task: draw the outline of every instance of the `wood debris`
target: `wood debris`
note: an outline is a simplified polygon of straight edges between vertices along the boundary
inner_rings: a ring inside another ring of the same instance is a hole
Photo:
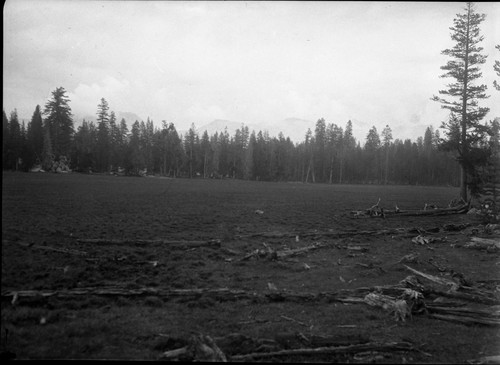
[[[71,249],[67,249],[48,246],[42,245],[38,245],[33,243],[19,242],[14,242],[17,244],[24,247],[28,247],[34,249],[38,249],[51,251],[63,253],[72,254],[70,255],[84,256],[88,255],[88,253],[84,251]],[[11,241],[3,240],[2,239],[2,243],[6,243]]]
[[[401,210],[396,203],[395,210],[386,210],[380,206],[380,197],[379,200],[376,204],[369,208],[364,210],[358,210],[350,212],[353,218],[367,218],[376,217],[387,218],[397,216],[397,217],[406,216],[436,216],[454,214],[466,214],[470,207],[470,202],[468,203],[463,202],[460,205],[450,206],[446,208],[440,208],[435,205],[431,205],[425,204],[424,209],[420,210]]]
[[[463,246],[463,247],[473,249],[482,250],[486,250],[486,252],[490,253],[494,253],[499,251],[500,249],[500,240],[499,238],[495,239],[491,239],[475,237],[471,237],[470,241]]]
[[[323,355],[346,354],[354,354],[369,351],[389,352],[398,351],[417,351],[410,342],[390,342],[388,343],[373,343],[359,344],[344,346],[323,347],[313,348],[306,348],[290,349],[271,352],[259,352],[242,355],[235,355],[230,357],[230,361],[243,361],[247,362],[266,359],[295,356],[308,356]]]
[[[77,239],[77,242],[82,243],[98,244],[107,245],[120,245],[135,244],[140,245],[157,244],[168,245],[177,248],[209,247],[217,248],[221,247],[221,240],[217,239],[205,240],[172,240],[156,239],[152,240],[136,239],[110,239],[98,238],[96,239]]]
[[[194,361],[217,362],[227,362],[226,356],[220,349],[215,342],[210,336],[199,334],[190,337],[188,346],[169,351],[164,352],[160,357],[161,360],[173,360]]]

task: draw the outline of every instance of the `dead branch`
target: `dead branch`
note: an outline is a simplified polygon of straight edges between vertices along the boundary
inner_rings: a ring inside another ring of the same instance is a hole
[[[357,218],[362,217],[366,218],[373,217],[381,217],[385,218],[397,216],[397,217],[406,216],[436,216],[454,214],[465,214],[469,209],[470,204],[463,204],[463,205],[446,208],[441,208],[417,210],[402,210],[396,207],[396,210],[384,210],[380,208],[376,205],[364,211],[352,211],[351,214]],[[379,210],[374,212],[378,214],[375,214],[372,212],[374,207]]]
[[[284,319],[289,321],[294,322],[303,326],[307,326],[308,325],[300,321],[293,319],[293,318],[282,315],[279,316]]]
[[[415,351],[411,343],[405,342],[390,342],[388,343],[375,343],[359,344],[347,346],[324,347],[314,348],[306,348],[283,350],[264,353],[253,353],[242,355],[235,355],[230,357],[230,361],[253,361],[259,359],[290,356],[311,356],[318,355],[349,354],[367,351],[378,351],[382,352],[399,351]]]
[[[423,277],[436,284],[447,287],[447,290],[442,290],[423,285],[411,277],[404,279],[403,284],[409,287],[424,293],[424,295],[429,294],[450,298],[485,304],[492,305],[496,305],[500,304],[500,299],[495,293],[484,290],[480,290],[476,288],[461,285],[461,284],[447,279],[438,277],[420,272],[405,265],[404,266],[409,270],[418,275]]]
[[[89,287],[85,288],[81,288],[54,290],[31,290],[9,291],[2,293],[2,298],[10,298],[16,296],[19,298],[39,298],[41,299],[51,297],[73,297],[82,295],[113,296],[135,297],[152,296],[158,296],[167,299],[182,297],[198,298],[204,296],[210,296],[220,300],[229,300],[250,299],[259,297],[256,293],[240,290],[233,290],[225,288],[211,289],[161,289],[149,287],[134,289],[129,289],[118,287]]]
[[[170,360],[177,359],[182,356],[185,356],[188,352],[188,346],[184,346],[184,347],[168,351],[164,352],[160,357],[160,359],[165,360]]]
[[[481,250],[485,250],[489,252],[495,252],[499,250],[500,250],[500,240],[498,239],[490,239],[475,237],[471,237],[471,241],[467,243],[462,247]]]
[[[449,208],[440,208],[428,210],[405,211],[401,211],[401,210],[397,213],[391,214],[394,212],[386,212],[386,216],[396,216],[394,215],[401,216],[436,216],[454,214],[464,214],[469,210],[469,205],[468,204]]]
[[[254,257],[259,258],[264,258],[272,260],[283,259],[300,255],[304,254],[317,249],[325,247],[330,246],[335,243],[327,242],[317,242],[312,245],[296,249],[288,250],[272,250],[269,246],[265,245],[266,249],[256,249],[242,258],[241,257],[240,261],[244,261]]]
[[[403,266],[412,272],[429,280],[440,285],[446,286],[451,288],[458,289],[457,285],[458,285],[456,282],[424,273],[414,269],[408,266],[403,264]]]
[[[190,337],[188,346],[166,352],[161,355],[159,359],[171,360],[181,358],[186,361],[200,361],[223,362],[227,362],[227,359],[225,355],[210,336],[199,334]]]
[[[16,244],[17,244],[24,247],[30,247],[28,248],[47,250],[57,252],[65,253],[75,255],[84,256],[88,254],[87,252],[78,250],[68,249],[58,248],[49,246],[39,245],[29,243],[21,242],[16,242]],[[3,244],[4,243],[9,241],[3,240]]]
[[[195,240],[191,241],[187,240],[165,240],[161,239],[153,240],[131,239],[99,239],[77,239],[77,242],[82,243],[100,244],[107,245],[117,245],[136,244],[140,245],[155,244],[159,244],[173,246],[176,248],[180,248],[207,247],[217,247],[217,248],[221,246],[221,241],[217,239],[207,240]]]
[[[389,235],[404,234],[415,229],[395,228],[397,229],[369,230],[359,230],[331,231],[299,232],[261,232],[244,235],[238,235],[237,238],[250,238],[259,237],[271,239],[290,238],[296,239],[296,237],[317,239],[322,237],[329,238],[342,238],[363,235]]]
[[[491,356],[485,356],[478,359],[468,360],[467,363],[472,364],[500,364],[500,355],[495,355]]]
[[[500,326],[500,319],[496,318],[491,319],[487,318],[468,317],[448,314],[444,314],[430,313],[428,317],[453,322],[458,322],[463,324],[472,325],[476,325],[478,324],[490,326]]]
[[[267,301],[271,302],[275,301],[310,302],[325,300],[330,302],[357,303],[363,303],[364,296],[371,292],[375,292],[390,295],[398,296],[405,292],[408,288],[393,286],[377,286],[373,287],[363,287],[355,289],[345,289],[335,292],[322,292],[315,294],[314,293],[294,292],[285,290],[275,291],[267,291],[263,293],[225,288],[181,289],[165,289],[154,287],[146,287],[134,289],[130,289],[121,287],[92,287],[56,290],[23,290],[5,291],[1,293],[2,299],[12,300],[16,296],[20,302],[22,298],[37,298],[41,299],[51,297],[75,297],[84,295],[138,297],[151,296],[157,296],[167,300],[177,298],[187,298],[198,299],[204,296],[211,297],[221,301],[252,300]]]

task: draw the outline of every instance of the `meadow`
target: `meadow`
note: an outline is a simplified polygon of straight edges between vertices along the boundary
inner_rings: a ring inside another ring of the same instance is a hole
[[[193,332],[210,336],[231,361],[239,361],[238,355],[258,351],[274,351],[310,347],[313,338],[321,338],[326,345],[405,342],[412,345],[412,350],[378,350],[310,355],[276,356],[265,361],[421,363],[461,363],[499,353],[499,327],[442,320],[423,314],[416,314],[403,321],[382,308],[353,300],[336,300],[320,294],[396,285],[411,274],[401,261],[404,256],[413,255],[415,259],[406,263],[416,270],[444,278],[457,271],[480,288],[497,292],[500,279],[498,253],[467,249],[464,245],[482,222],[474,215],[416,216],[381,218],[353,218],[351,211],[367,209],[379,200],[385,209],[422,209],[426,203],[444,207],[458,195],[458,188],[419,186],[340,185],[200,179],[174,179],[155,177],[125,177],[104,175],[3,172],[2,189],[2,283],[1,346],[2,356],[15,354],[16,359],[82,359],[157,360],[166,352],[185,346]],[[256,250],[287,252],[322,243],[320,248],[285,258],[260,256]],[[437,239],[421,246],[411,239],[423,232]],[[443,230],[446,225],[460,227],[455,230]],[[34,295],[17,296],[13,293],[29,292]]]

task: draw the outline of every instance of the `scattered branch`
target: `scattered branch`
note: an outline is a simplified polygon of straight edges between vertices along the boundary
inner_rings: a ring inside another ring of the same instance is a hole
[[[58,248],[49,246],[39,245],[29,243],[21,242],[16,242],[16,244],[17,244],[24,247],[30,247],[28,248],[47,250],[56,252],[65,253],[73,255],[84,256],[88,255],[88,253],[84,251],[69,249]],[[10,241],[3,240],[2,242],[5,243]]]
[[[160,239],[154,240],[130,239],[77,239],[77,242],[82,243],[100,244],[109,245],[118,245],[135,244],[142,245],[155,244],[159,244],[173,246],[177,248],[184,248],[184,249],[196,247],[221,247],[221,241],[217,239],[207,240],[196,240],[192,241],[184,240],[164,240]]]
[[[306,348],[283,350],[271,352],[252,353],[243,355],[237,355],[229,357],[231,361],[254,361],[258,359],[266,359],[279,357],[298,356],[330,355],[337,354],[350,354],[367,351],[378,351],[382,352],[401,351],[415,351],[411,343],[405,342],[391,342],[389,343],[375,343],[359,344],[347,346],[324,347],[314,348]]]

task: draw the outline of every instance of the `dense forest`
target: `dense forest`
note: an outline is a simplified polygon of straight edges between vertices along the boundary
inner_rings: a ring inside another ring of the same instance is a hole
[[[200,135],[193,124],[185,135],[179,135],[174,124],[162,121],[161,126],[155,126],[152,120],[133,122],[130,131],[126,120],[117,120],[114,112],[110,110],[106,100],[102,98],[97,107],[97,122],[85,121],[75,130],[68,98],[65,89],[61,87],[52,92],[52,97],[46,104],[44,110],[37,106],[29,123],[19,122],[16,109],[10,113],[10,119],[3,110],[3,169],[28,171],[37,166],[49,171],[61,171],[62,165],[76,172],[115,173],[130,175],[158,175],[174,177],[205,178],[229,178],[272,181],[296,181],[320,183],[422,184],[431,185],[458,185],[459,166],[452,153],[439,150],[439,131],[429,126],[417,141],[393,139],[391,128],[387,126],[379,133],[374,125],[368,132],[365,141],[357,141],[352,135],[352,124],[350,120],[343,126],[320,119],[316,123],[314,131],[308,129],[302,142],[294,143],[281,133],[277,136],[271,136],[265,131],[251,131],[243,124],[232,136],[226,131],[209,135],[206,131]]]

